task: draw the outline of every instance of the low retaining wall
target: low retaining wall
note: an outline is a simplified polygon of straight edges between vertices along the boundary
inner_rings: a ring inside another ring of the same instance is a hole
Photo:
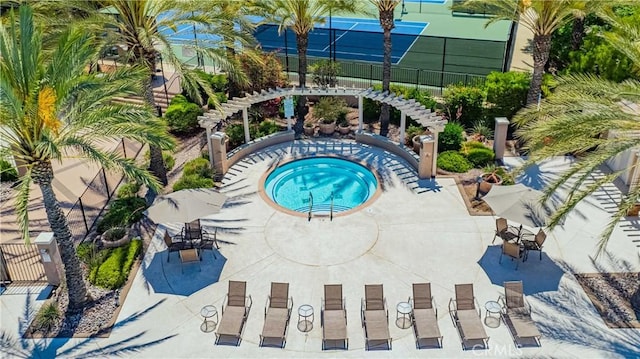
[[[356,142],[371,145],[375,147],[381,148],[401,157],[405,160],[419,172],[419,156],[406,146],[394,142],[382,136],[362,131],[356,131]]]
[[[243,158],[254,152],[265,148],[274,145],[286,142],[293,142],[295,138],[295,133],[293,130],[287,131],[280,132],[253,140],[248,143],[238,147],[232,151],[227,156],[227,169]]]

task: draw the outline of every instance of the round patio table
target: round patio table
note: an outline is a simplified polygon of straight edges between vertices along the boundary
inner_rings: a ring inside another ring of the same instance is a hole
[[[500,326],[500,322],[502,309],[501,305],[496,301],[487,301],[485,304],[486,313],[485,320],[485,325],[491,328],[496,328]]]
[[[399,302],[396,307],[397,313],[396,320],[396,324],[399,328],[404,329],[408,329],[411,325],[411,315],[412,309],[410,303],[406,302]]]
[[[218,320],[218,315],[217,308],[212,305],[207,305],[201,308],[200,314],[203,316],[204,320],[200,327],[201,331],[205,332],[209,332],[213,331],[216,327]],[[215,321],[208,319],[213,317],[215,317]]]
[[[310,332],[313,328],[314,314],[314,310],[312,306],[308,304],[302,304],[298,309],[298,329],[302,332]]]

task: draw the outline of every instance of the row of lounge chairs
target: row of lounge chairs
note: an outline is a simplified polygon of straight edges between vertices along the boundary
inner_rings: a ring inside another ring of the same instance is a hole
[[[449,312],[454,325],[459,333],[463,349],[481,347],[488,348],[489,339],[481,320],[481,310],[474,295],[472,284],[457,284],[455,288],[455,297],[449,301]],[[365,295],[361,303],[361,317],[366,349],[379,348],[391,349],[392,341],[389,330],[387,302],[383,292],[383,285],[365,285]],[[260,339],[260,346],[276,346],[284,348],[294,300],[289,295],[289,283],[271,283],[271,291],[265,306],[264,323]],[[324,285],[324,295],[321,312],[322,339],[322,349],[348,349],[347,320],[346,303],[342,293],[342,285],[338,284]],[[500,297],[499,301],[503,307],[502,318],[510,330],[517,347],[521,346],[523,339],[532,341],[539,346],[540,334],[530,316],[530,307],[524,298],[522,282],[505,282],[505,295]],[[412,307],[411,320],[418,350],[424,347],[426,342],[433,342],[431,346],[441,348],[443,339],[438,324],[438,314],[431,292],[430,283],[415,283],[413,287],[413,296],[408,299]],[[246,282],[229,281],[229,289],[216,335],[216,345],[221,343],[239,345],[242,338],[242,334],[252,303],[251,296],[246,295]]]

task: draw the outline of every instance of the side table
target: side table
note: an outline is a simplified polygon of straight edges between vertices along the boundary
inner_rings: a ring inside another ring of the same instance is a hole
[[[404,329],[408,329],[411,325],[411,318],[412,308],[409,302],[399,302],[396,307],[397,312],[396,319],[396,324],[399,328]]]
[[[215,330],[218,320],[218,315],[217,308],[212,305],[207,305],[201,308],[200,314],[203,316],[204,320],[200,327],[201,331],[206,332],[210,332]],[[209,319],[209,318],[215,317],[215,321]]]
[[[502,308],[498,302],[494,301],[487,301],[485,304],[486,313],[485,320],[485,325],[491,328],[496,328],[500,326],[500,323]]]
[[[298,323],[297,328],[302,332],[310,332],[313,328],[314,314],[314,310],[312,306],[308,304],[302,304],[298,309]]]

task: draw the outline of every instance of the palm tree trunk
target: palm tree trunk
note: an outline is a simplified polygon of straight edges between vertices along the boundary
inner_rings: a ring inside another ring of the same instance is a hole
[[[228,78],[228,99],[232,99],[236,97],[240,97],[242,92],[241,90],[241,86],[234,81],[230,78]],[[236,62],[236,53],[234,47],[226,47],[226,52],[228,61]],[[240,67],[239,63],[237,67]]]
[[[306,55],[308,44],[308,33],[303,34],[296,34],[297,48],[299,60],[298,68],[299,82],[300,87],[306,87],[307,59]],[[300,96],[297,103],[297,111],[298,117],[293,129],[297,135],[303,133],[304,117],[308,112],[306,108],[306,96]]]
[[[391,19],[386,18],[390,15],[385,12],[383,18],[383,12],[380,13],[381,18],[380,22],[386,24],[383,28],[384,45],[383,66],[383,73],[382,84],[383,92],[390,91],[391,67],[391,52],[392,48],[391,35],[391,30],[393,27],[393,12],[390,12]],[[390,116],[389,104],[384,103],[381,108],[380,119],[380,136],[387,136],[389,128]]]
[[[583,39],[585,35],[584,28],[584,23],[585,19],[582,17],[576,17],[573,22],[571,42],[572,50],[576,51],[580,49]]]
[[[551,43],[551,35],[534,35],[533,44],[534,44],[533,55],[533,60],[534,64],[532,78],[529,91],[528,91],[526,104],[529,105],[537,103],[539,97],[541,92],[542,79],[544,72],[544,67],[548,60]]]
[[[32,175],[35,183],[39,186],[43,195],[44,204],[48,221],[56,239],[59,249],[64,268],[65,277],[69,298],[69,302],[68,309],[72,312],[79,310],[83,307],[87,299],[87,292],[79,260],[74,247],[71,234],[67,220],[62,211],[54,193],[51,184],[54,176],[50,161],[44,161],[35,164],[32,171]]]
[[[162,155],[162,150],[159,146],[150,145],[149,148],[150,158],[150,162],[149,169],[158,179],[163,185],[167,185],[168,183],[167,175]],[[153,69],[150,69],[150,76],[145,80],[146,82],[144,86],[144,99],[147,104],[153,108],[157,108],[156,107],[151,79],[153,73]]]

